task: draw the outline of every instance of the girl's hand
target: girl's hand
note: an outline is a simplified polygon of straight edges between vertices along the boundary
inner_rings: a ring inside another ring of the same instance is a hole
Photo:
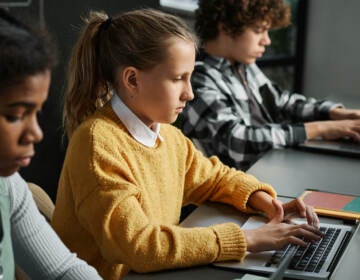
[[[265,213],[269,220],[273,220],[275,218],[280,223],[284,221],[289,221],[293,218],[306,218],[309,225],[313,226],[318,227],[319,221],[317,215],[312,207],[305,204],[302,200],[298,198],[284,204],[280,201],[273,198],[267,193],[263,191],[257,191],[252,194],[249,199],[249,203],[252,208],[256,209]]]
[[[301,199],[297,198],[289,202],[282,204],[282,202],[278,200],[273,199],[272,203],[273,207],[266,213],[269,219],[270,220],[282,222],[290,222],[294,218],[306,218],[308,224],[317,228],[318,228],[319,224],[319,220],[317,215],[314,210],[311,206],[305,204]]]
[[[285,221],[289,221],[294,218],[300,217],[301,218],[306,218],[308,224],[318,228],[319,224],[319,220],[317,215],[315,212],[313,207],[305,204],[301,199],[298,198],[286,203],[283,204],[284,214],[284,219]]]
[[[284,215],[283,206],[279,200],[273,200],[273,203],[275,212],[269,223],[256,229],[244,230],[244,232],[247,244],[247,250],[250,252],[257,252],[269,250],[278,250],[291,243],[292,244],[299,245],[305,247],[309,241],[320,240],[323,236],[319,229],[309,224],[299,224],[283,223]],[[295,205],[300,205],[300,209],[304,210],[301,204],[297,204],[296,200],[289,202],[287,208],[292,209],[298,207]],[[292,210],[288,211],[292,213]]]
[[[270,222],[256,229],[246,230],[242,231],[244,232],[247,244],[247,250],[250,252],[257,252],[269,250],[278,250],[289,244],[289,243],[306,247],[309,241],[319,241],[322,237],[322,233],[316,228],[307,224],[291,224],[283,223],[277,218],[279,217],[275,217]]]

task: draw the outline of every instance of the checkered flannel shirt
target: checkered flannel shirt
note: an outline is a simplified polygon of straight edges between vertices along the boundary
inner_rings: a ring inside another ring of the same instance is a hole
[[[196,62],[195,69],[191,80],[195,98],[188,103],[181,117],[181,124],[184,134],[200,143],[207,156],[217,155],[224,163],[242,170],[246,170],[265,152],[273,148],[278,148],[295,145],[306,140],[306,134],[303,122],[328,119],[330,109],[342,105],[327,101],[319,101],[299,94],[282,91],[266,77],[256,64],[246,66],[247,83],[264,113],[267,123],[261,127],[254,126],[251,121],[248,98],[243,85],[236,74],[237,69],[227,60],[202,53],[201,59]]]

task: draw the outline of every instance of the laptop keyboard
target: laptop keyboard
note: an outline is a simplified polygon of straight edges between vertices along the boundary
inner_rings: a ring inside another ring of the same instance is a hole
[[[324,237],[318,241],[313,242],[309,243],[307,247],[301,247],[299,246],[290,263],[289,268],[294,270],[310,272],[319,272],[334,244],[341,230],[337,228],[325,227],[320,227],[320,231],[324,233]],[[272,255],[271,259],[267,265],[268,266],[274,265],[279,263],[285,255],[290,247],[289,244],[285,249],[277,251]]]

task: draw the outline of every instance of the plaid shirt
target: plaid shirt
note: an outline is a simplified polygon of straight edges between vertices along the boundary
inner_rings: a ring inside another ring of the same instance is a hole
[[[306,134],[303,122],[328,119],[330,109],[336,106],[343,106],[329,101],[318,101],[312,98],[307,98],[303,95],[282,91],[266,77],[256,64],[246,66],[246,78],[251,91],[259,105],[267,123],[261,127],[252,125],[249,104],[249,100],[244,87],[239,78],[237,68],[227,60],[202,53],[200,58],[196,63],[194,72],[192,76],[192,85],[195,95],[194,101],[189,102],[182,115],[182,129],[185,135],[200,142],[202,148],[208,156],[216,155],[226,164],[244,170],[248,169],[262,154],[270,149],[296,145],[306,140]]]

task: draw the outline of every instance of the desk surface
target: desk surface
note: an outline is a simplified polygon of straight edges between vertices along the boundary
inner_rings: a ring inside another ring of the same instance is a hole
[[[280,195],[293,197],[298,196],[307,188],[336,192],[340,192],[344,194],[352,194],[360,196],[360,159],[341,156],[331,155],[291,149],[284,149],[282,150],[272,150],[267,153],[250,168],[247,172],[253,175],[264,182],[271,184]]]
[[[272,185],[277,190],[278,194],[292,197],[300,195],[307,188],[314,188],[348,194],[360,195],[360,160],[347,157],[314,153],[289,149],[282,150],[273,150],[267,153],[248,170],[248,173],[255,175],[259,179]],[[209,265],[185,269],[159,272],[144,275],[131,273],[123,279],[132,280],[163,279],[169,280],[192,279],[206,279],[229,280],[242,277],[243,273],[235,271],[223,270]],[[331,279],[358,279],[358,273],[357,269],[360,256],[360,233],[358,230],[352,241],[351,246],[348,246],[340,263],[335,270]]]
[[[203,266],[186,269],[166,271],[154,273],[144,274],[136,274],[132,272],[122,279],[127,280],[182,280],[186,279],[193,280],[191,279],[202,280],[209,280],[213,279],[220,280],[228,280],[237,279],[241,278],[244,274],[240,272],[236,271],[230,271],[219,269],[209,265],[210,266]]]

